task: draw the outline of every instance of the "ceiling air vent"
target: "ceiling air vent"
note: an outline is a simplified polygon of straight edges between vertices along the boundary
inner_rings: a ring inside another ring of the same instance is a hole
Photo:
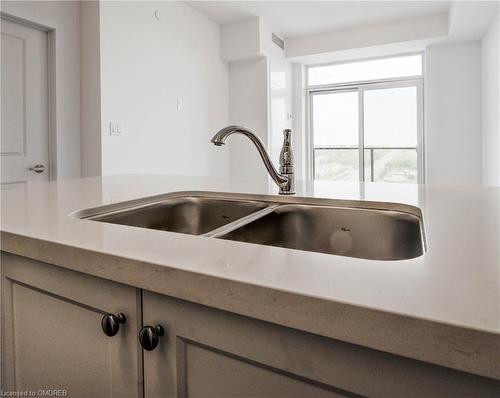
[[[276,34],[272,33],[272,41],[279,47],[284,50],[285,46],[285,44],[283,40],[278,36]]]

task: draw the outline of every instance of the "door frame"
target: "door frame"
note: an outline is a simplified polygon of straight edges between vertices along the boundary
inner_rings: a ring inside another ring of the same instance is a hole
[[[23,25],[46,32],[48,41],[47,55],[48,65],[48,88],[47,92],[48,116],[48,180],[57,180],[59,152],[63,149],[58,144],[62,139],[62,100],[63,80],[60,75],[63,70],[63,61],[62,57],[63,53],[64,28],[62,24],[56,21],[36,15],[23,12],[15,12],[15,13],[0,11],[0,19],[5,20]]]

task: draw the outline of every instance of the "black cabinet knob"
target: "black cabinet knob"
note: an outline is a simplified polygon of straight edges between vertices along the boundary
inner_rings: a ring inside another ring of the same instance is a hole
[[[101,326],[103,331],[106,335],[111,337],[117,334],[119,330],[121,324],[126,322],[125,314],[120,313],[116,315],[112,314],[105,314],[101,321]]]
[[[158,344],[160,337],[164,335],[164,328],[160,325],[153,326],[155,327],[149,326],[144,326],[139,333],[139,341],[144,350],[150,351],[156,348]]]

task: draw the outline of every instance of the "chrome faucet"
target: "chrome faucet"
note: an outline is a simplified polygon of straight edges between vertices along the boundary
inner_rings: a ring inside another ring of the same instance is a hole
[[[224,145],[227,137],[235,133],[242,134],[250,139],[256,147],[262,159],[267,170],[272,178],[279,188],[279,194],[286,195],[290,195],[295,194],[295,186],[293,158],[291,143],[291,129],[284,129],[284,140],[279,159],[280,167],[278,172],[274,166],[268,154],[265,149],[264,145],[258,136],[250,130],[241,126],[229,126],[222,129],[215,134],[211,140],[214,145],[219,146]]]

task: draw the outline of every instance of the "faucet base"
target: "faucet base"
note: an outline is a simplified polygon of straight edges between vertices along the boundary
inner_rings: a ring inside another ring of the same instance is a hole
[[[285,173],[286,169],[282,167],[281,166],[280,170],[282,174],[286,177],[287,181],[284,185],[280,185],[279,194],[282,195],[293,195],[296,193],[295,190],[295,178],[293,172],[293,169],[287,169],[292,172],[288,173]]]

